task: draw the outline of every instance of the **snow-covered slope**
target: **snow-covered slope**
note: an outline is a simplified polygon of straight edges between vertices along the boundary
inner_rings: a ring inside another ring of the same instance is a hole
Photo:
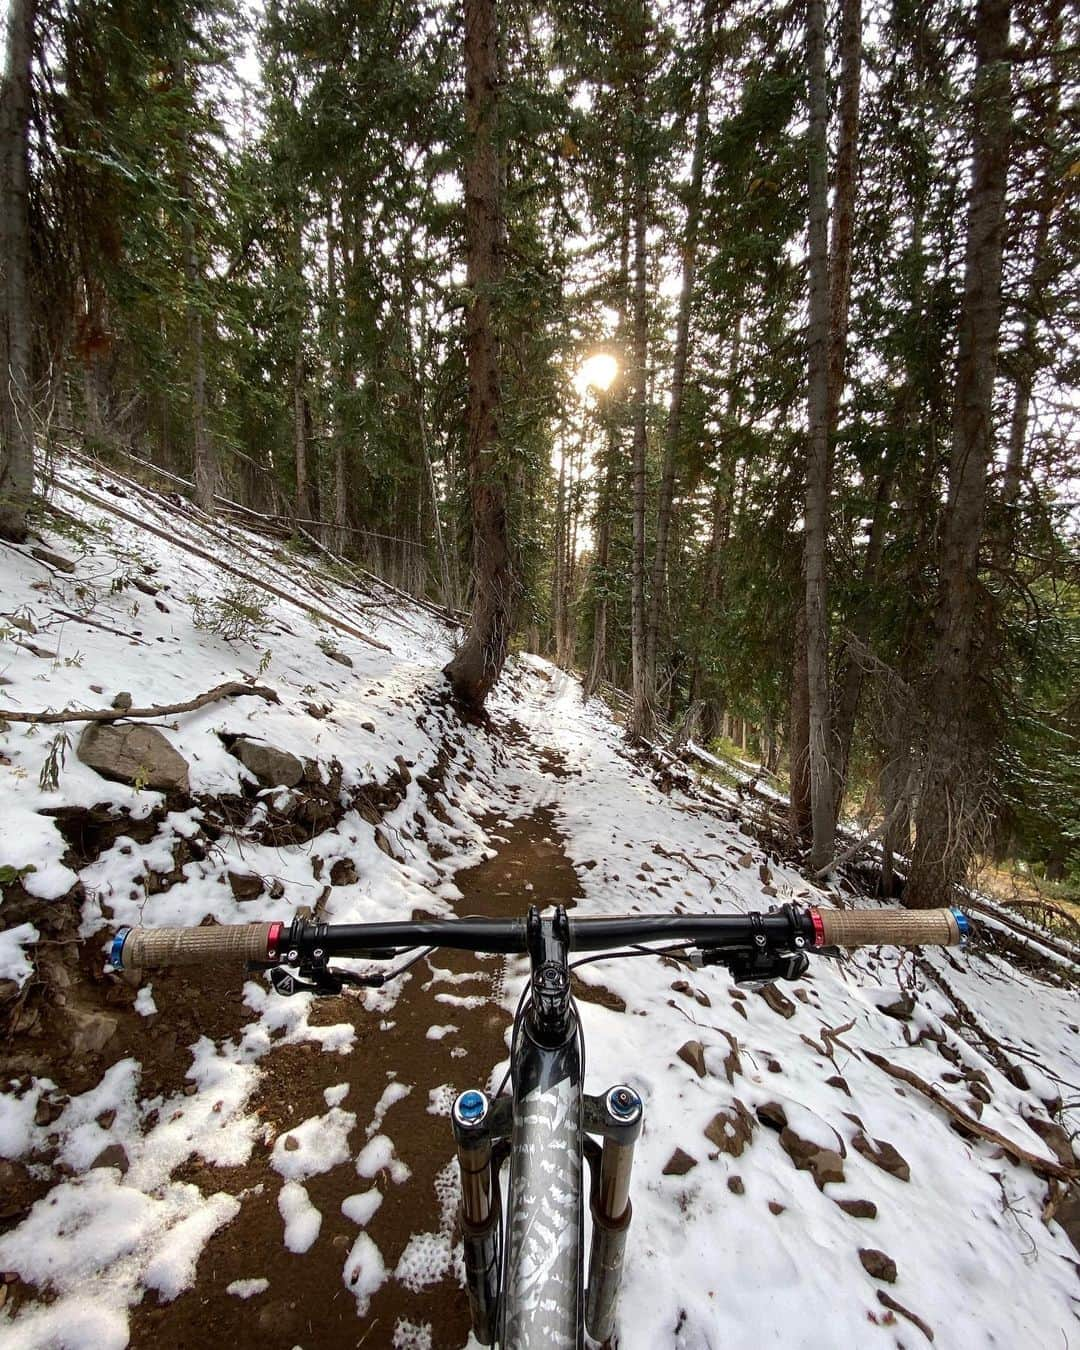
[[[60,466],[52,501],[64,513],[47,546],[77,563],[73,574],[19,549],[0,553],[0,705],[11,710],[106,706],[123,691],[139,706],[183,702],[227,680],[248,679],[277,694],[224,700],[154,723],[187,763],[187,793],[107,781],[76,756],[81,723],[0,731],[0,977],[15,1030],[0,1119],[0,1177],[17,1198],[2,1209],[0,1271],[10,1272],[0,1330],[5,1346],[183,1344],[184,1317],[227,1336],[239,1308],[260,1345],[461,1345],[464,1338],[452,1240],[454,1177],[445,1111],[452,1090],[502,1078],[502,1034],[525,971],[441,965],[351,1002],[276,998],[261,981],[153,979],[137,990],[100,973],[114,926],[285,918],[305,904],[332,922],[467,911],[488,897],[517,911],[555,895],[588,914],[762,908],[790,897],[834,902],[693,799],[661,791],[630,759],[606,709],[539,657],[516,656],[492,702],[490,727],[463,726],[447,704],[441,675],[456,629],[431,613],[235,528],[203,523],[186,507],[71,461]],[[944,1102],[1052,1167],[1070,1159],[1051,1114],[1080,1084],[1080,1011],[1070,988],[974,948],[963,955],[878,953],[816,966],[805,984],[745,995],[721,970],[689,971],[646,959],[583,967],[589,1089],[626,1080],[647,1099],[619,1324],[620,1347],[916,1345],[929,1334],[943,1347],[1078,1345],[1076,1249],[1044,1207],[1057,1193],[1011,1149],[956,1132]],[[304,775],[290,787],[262,786],[236,756],[240,736],[300,760]],[[58,962],[65,913],[83,945],[80,968]],[[310,1331],[329,1300],[336,1330]],[[231,620],[248,631],[230,642],[220,632]]]

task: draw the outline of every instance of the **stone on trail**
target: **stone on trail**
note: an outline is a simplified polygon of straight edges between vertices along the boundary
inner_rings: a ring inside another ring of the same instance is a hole
[[[752,1135],[754,1124],[753,1118],[743,1103],[736,1098],[731,1107],[717,1113],[705,1128],[704,1134],[721,1151],[736,1157],[740,1156]]]
[[[863,1156],[883,1170],[905,1182],[910,1181],[910,1166],[896,1148],[886,1141],[875,1139],[871,1142],[861,1130],[851,1140],[852,1146]]]
[[[343,886],[356,884],[359,879],[354,861],[350,858],[340,858],[332,864],[330,871],[330,881],[333,886]]]
[[[228,871],[228,880],[234,897],[238,902],[249,901],[256,899],[263,894],[263,880],[259,875],[252,873],[243,873]]]
[[[873,1277],[887,1283],[895,1283],[898,1273],[896,1262],[884,1252],[876,1249],[860,1249],[858,1254],[864,1269]]]
[[[706,1077],[706,1070],[703,1047],[700,1041],[690,1040],[683,1044],[677,1052],[679,1058],[685,1063],[694,1069],[698,1077],[702,1078]]]
[[[301,781],[304,775],[304,765],[300,759],[289,752],[278,749],[264,742],[247,737],[239,737],[232,745],[231,752],[259,781],[263,786],[276,786],[293,787]]]
[[[781,1131],[779,1141],[781,1146],[791,1159],[797,1169],[810,1171],[820,1191],[828,1182],[842,1182],[845,1178],[842,1158],[837,1151],[804,1139],[797,1134],[789,1126]]]
[[[877,1207],[874,1202],[863,1199],[836,1199],[837,1205],[849,1216],[862,1219],[873,1219],[877,1217]]]
[[[666,1176],[683,1176],[698,1165],[697,1160],[680,1148],[676,1148],[667,1163],[662,1170],[662,1174]]]
[[[77,757],[107,780],[165,791],[189,792],[188,762],[155,727],[131,724],[90,723],[83,732],[77,748]]]

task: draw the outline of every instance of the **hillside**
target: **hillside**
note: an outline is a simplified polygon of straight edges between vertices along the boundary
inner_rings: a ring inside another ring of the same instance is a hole
[[[578,681],[533,654],[512,657],[483,726],[463,723],[448,701],[442,672],[458,626],[315,550],[304,554],[79,460],[58,463],[43,544],[0,549],[0,705],[9,712],[182,704],[231,681],[252,689],[146,723],[157,736],[116,747],[83,725],[0,722],[0,1008],[7,1030],[0,1116],[0,1339],[9,1347],[180,1346],[214,1340],[271,1347],[462,1347],[469,1333],[454,1239],[456,1176],[447,1112],[456,1090],[499,1083],[524,970],[518,960],[432,957],[385,989],[337,999],[278,998],[263,981],[219,971],[157,975],[137,985],[107,971],[108,940],[116,926],[287,919],[302,905],[331,922],[520,911],[558,901],[589,915],[761,908],[793,897],[824,905],[862,903],[847,882],[823,890],[759,846],[726,811],[652,779],[601,702],[583,702]],[[805,982],[744,993],[718,968],[689,972],[657,959],[591,964],[580,972],[589,1090],[627,1080],[646,1098],[618,1341],[624,1350],[725,1345],[1039,1347],[1077,1344],[1078,1254],[1063,1225],[1077,1209],[1054,1175],[1074,1176],[1080,1055],[1075,966],[1037,947],[1005,946],[990,927],[963,952],[875,953],[815,965]]]

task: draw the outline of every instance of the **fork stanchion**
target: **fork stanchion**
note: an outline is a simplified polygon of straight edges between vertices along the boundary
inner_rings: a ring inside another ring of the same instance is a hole
[[[606,1342],[613,1333],[626,1239],[632,1216],[629,1190],[635,1144],[641,1128],[642,1099],[630,1088],[620,1084],[605,1095],[599,1126],[604,1138],[599,1166],[593,1171],[590,1202],[593,1226],[585,1304],[585,1322],[588,1333],[596,1342]]]
[[[498,1263],[500,1204],[498,1187],[495,1183],[489,1115],[490,1101],[486,1094],[475,1090],[461,1093],[453,1104],[452,1117],[462,1188],[461,1216],[466,1284],[474,1333],[481,1345],[492,1345],[496,1338],[499,1288]]]

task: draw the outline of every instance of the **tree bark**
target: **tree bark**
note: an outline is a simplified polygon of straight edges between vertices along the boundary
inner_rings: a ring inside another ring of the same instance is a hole
[[[925,755],[926,766],[916,814],[916,840],[904,902],[917,909],[948,902],[953,883],[963,875],[974,847],[977,815],[983,804],[993,731],[982,722],[991,701],[982,682],[979,657],[981,598],[977,573],[993,444],[993,394],[999,338],[1003,240],[1011,129],[1011,87],[1008,51],[1011,0],[978,0],[975,22],[974,132],[963,295],[961,308],[948,496],[939,549],[939,585]]]
[[[862,0],[842,0],[840,45],[841,59],[839,102],[839,135],[835,172],[833,209],[829,257],[829,336],[827,424],[830,437],[836,434],[840,399],[843,393],[851,280],[862,50]]]
[[[651,704],[655,702],[660,618],[665,595],[671,518],[674,495],[676,460],[681,431],[683,399],[688,361],[690,324],[696,269],[706,142],[708,131],[708,100],[712,77],[712,53],[713,5],[706,3],[703,19],[703,55],[696,104],[695,132],[682,259],[682,285],[677,319],[671,390],[657,507],[656,526],[645,635],[646,697]]]
[[[638,17],[640,31],[636,36],[637,50],[633,81],[633,112],[636,134],[633,150],[633,239],[632,356],[629,383],[633,420],[632,465],[632,523],[633,545],[631,591],[631,637],[632,705],[629,730],[632,739],[651,738],[654,727],[654,711],[647,682],[645,639],[645,552],[647,425],[647,363],[648,351],[647,286],[647,257],[648,157],[644,132],[646,116],[646,51],[648,20],[647,6],[643,2]]]
[[[345,553],[348,543],[348,496],[344,438],[342,423],[342,403],[346,388],[345,363],[341,345],[341,320],[337,257],[339,245],[339,234],[334,225],[334,208],[332,198],[328,197],[326,203],[327,295],[330,361],[333,390],[331,435],[333,463],[333,548],[340,556]]]
[[[468,149],[464,169],[467,281],[470,300],[466,322],[468,381],[467,452],[473,527],[474,593],[471,621],[465,640],[445,670],[456,699],[470,711],[479,712],[502,669],[507,654],[514,595],[513,566],[508,537],[506,476],[499,453],[500,355],[495,303],[503,271],[502,255],[503,219],[498,148],[498,35],[494,0],[465,0],[465,118]]]
[[[27,514],[34,489],[34,443],[32,413],[32,326],[30,305],[29,174],[28,138],[31,96],[31,72],[36,11],[36,0],[9,0],[6,39],[6,60],[0,92],[0,326],[0,536],[19,542],[27,536]]]
[[[216,459],[206,423],[206,383],[203,316],[199,295],[201,280],[194,217],[195,203],[190,171],[191,151],[190,139],[186,129],[181,130],[177,171],[177,193],[180,203],[188,337],[192,407],[193,473],[196,503],[208,513],[213,511],[218,479]],[[177,52],[172,59],[172,76],[176,89],[186,88],[185,58]]]
[[[806,481],[804,553],[812,836],[811,866],[816,870],[826,866],[833,856],[835,832],[831,767],[832,735],[830,706],[826,558],[829,488],[828,364],[829,350],[829,301],[827,165],[827,117],[824,0],[807,0],[807,58],[810,105],[809,156],[809,220],[808,447]]]

